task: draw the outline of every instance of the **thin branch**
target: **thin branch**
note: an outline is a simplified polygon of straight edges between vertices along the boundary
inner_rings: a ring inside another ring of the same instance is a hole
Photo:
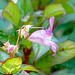
[[[29,55],[31,54],[31,50],[27,48],[25,52],[25,48],[23,48],[24,55],[25,59],[24,64],[30,65],[29,64]],[[32,71],[27,71],[25,72],[30,73]]]

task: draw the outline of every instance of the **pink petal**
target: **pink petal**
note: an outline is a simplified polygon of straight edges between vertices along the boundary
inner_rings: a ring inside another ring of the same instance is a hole
[[[57,43],[56,45],[55,43],[51,41],[51,49],[53,50],[54,54],[52,55],[53,57],[56,53],[58,49]]]
[[[43,44],[44,43],[44,39],[46,32],[45,30],[39,30],[34,32],[30,35],[29,40],[36,43]]]
[[[51,34],[52,32],[54,21],[55,17],[54,16],[50,18],[49,23],[50,21],[50,26],[48,30],[48,33]]]
[[[8,41],[6,43],[2,43],[6,46],[10,45],[9,40],[8,38]]]
[[[51,35],[51,36],[46,33],[46,30],[39,30],[37,31],[36,31],[30,35],[29,40],[36,43],[42,44],[47,46],[51,46],[50,40],[51,41],[53,35]]]
[[[24,31],[24,36],[27,36],[28,34],[28,32]]]
[[[9,54],[9,52],[12,52],[14,51],[14,45],[9,45],[7,49]]]

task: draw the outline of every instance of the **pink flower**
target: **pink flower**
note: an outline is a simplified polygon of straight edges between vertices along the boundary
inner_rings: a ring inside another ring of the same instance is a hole
[[[58,50],[58,48],[57,44],[56,44],[53,42],[52,41],[53,34],[52,31],[55,17],[53,17],[55,16],[51,17],[49,21],[50,23],[50,27],[47,29],[42,30],[38,30],[31,34],[29,38],[30,41],[41,44],[48,46],[51,46],[52,51],[53,49],[54,54],[51,56],[54,56],[55,55],[57,50]]]
[[[17,54],[18,52],[18,45],[10,45],[9,40],[5,43],[4,44],[3,42],[4,46],[0,47],[1,48],[9,53],[10,53],[11,51],[12,55],[15,49]]]
[[[10,45],[9,40],[5,43],[2,43],[6,46]]]
[[[8,46],[10,45],[9,40],[8,38],[8,41],[5,43],[2,44],[5,46],[0,47],[2,49],[7,51]]]
[[[13,54],[14,50],[16,49],[17,54],[18,52],[18,45],[9,45],[7,48],[8,53],[12,52],[11,53]]]

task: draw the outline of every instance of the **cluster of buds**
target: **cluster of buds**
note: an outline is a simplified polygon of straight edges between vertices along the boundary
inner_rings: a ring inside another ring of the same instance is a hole
[[[11,51],[12,55],[15,50],[17,54],[18,52],[18,45],[10,45],[9,40],[5,43],[4,44],[3,42],[4,46],[0,47],[1,48],[7,52],[10,53]]]

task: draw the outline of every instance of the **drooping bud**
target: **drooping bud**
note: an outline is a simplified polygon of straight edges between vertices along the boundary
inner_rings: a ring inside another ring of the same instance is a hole
[[[21,29],[18,30],[21,37],[22,39],[24,36],[24,39],[29,36],[29,28],[33,25],[23,25],[25,26],[21,26],[25,28]],[[21,31],[20,32],[20,30],[21,30]]]

